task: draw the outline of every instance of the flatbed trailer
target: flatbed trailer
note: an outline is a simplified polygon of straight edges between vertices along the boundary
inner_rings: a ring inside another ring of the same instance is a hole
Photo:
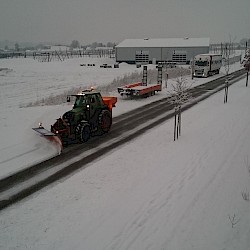
[[[118,92],[121,96],[125,95],[128,96],[147,97],[153,95],[157,92],[162,90],[162,86],[161,84],[149,85],[145,86],[141,83],[142,84],[138,85],[132,87],[128,87],[126,86],[118,88]]]
[[[143,77],[142,82],[137,82],[125,85],[126,86],[118,87],[118,92],[121,96],[140,97],[148,97],[154,95],[156,94],[154,93],[161,91],[162,89],[162,67],[158,67],[158,77],[157,84],[147,84],[147,68],[145,65],[143,68]]]

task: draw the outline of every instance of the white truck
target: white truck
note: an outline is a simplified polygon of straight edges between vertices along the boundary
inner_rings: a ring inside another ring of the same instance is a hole
[[[218,54],[199,54],[194,57],[193,66],[193,76],[196,77],[206,77],[210,76],[214,74],[219,74],[220,69],[222,65],[222,55]]]

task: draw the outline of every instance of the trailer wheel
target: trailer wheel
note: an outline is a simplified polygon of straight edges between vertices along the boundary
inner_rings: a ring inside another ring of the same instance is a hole
[[[81,122],[77,125],[76,130],[76,136],[79,142],[82,143],[87,142],[90,138],[91,131],[90,129],[90,125],[87,123],[85,122]]]
[[[107,133],[110,129],[112,124],[112,119],[110,111],[106,110],[102,110],[102,112],[100,114],[99,118],[99,122],[101,130],[103,133]]]

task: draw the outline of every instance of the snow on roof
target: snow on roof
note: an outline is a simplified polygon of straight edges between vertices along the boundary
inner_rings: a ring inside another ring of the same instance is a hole
[[[198,56],[223,56],[221,54],[217,53],[205,53],[197,55]]]
[[[114,48],[112,47],[96,47],[95,50],[112,50]]]
[[[184,38],[157,38],[153,39],[149,38],[139,39],[126,39],[116,46],[117,47],[167,47],[208,47],[210,43],[210,38],[190,38],[186,37]]]

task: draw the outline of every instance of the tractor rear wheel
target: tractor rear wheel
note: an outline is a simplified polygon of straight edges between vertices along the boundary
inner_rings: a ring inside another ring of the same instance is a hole
[[[80,122],[77,127],[76,130],[76,136],[80,143],[82,143],[87,142],[90,138],[91,133],[90,126],[88,123],[84,122]]]
[[[102,111],[99,117],[99,122],[101,130],[103,133],[107,133],[110,129],[112,124],[112,119],[111,114],[109,110],[102,110]]]

